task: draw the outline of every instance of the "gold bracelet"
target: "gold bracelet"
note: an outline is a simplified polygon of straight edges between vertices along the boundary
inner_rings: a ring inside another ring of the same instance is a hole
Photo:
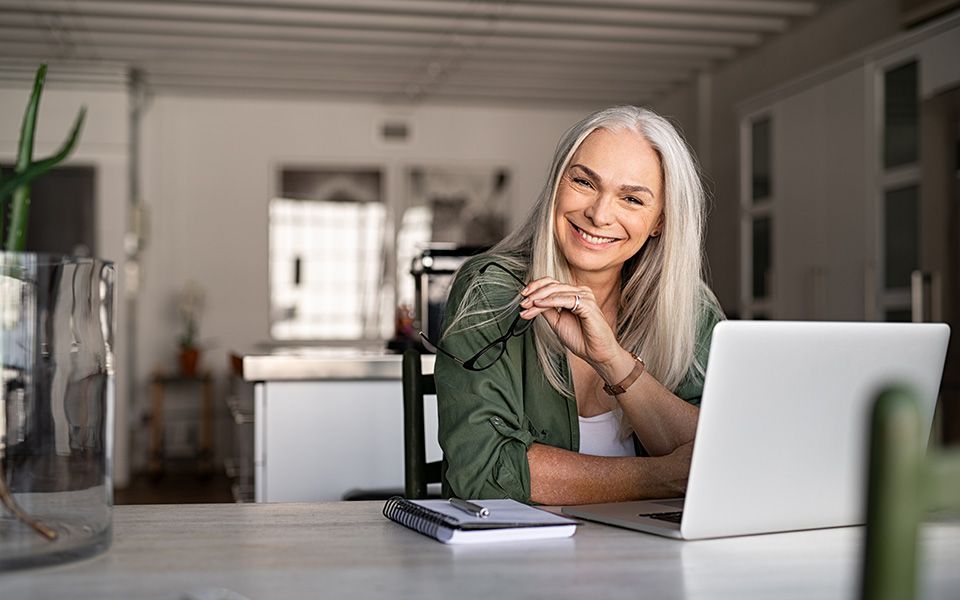
[[[638,355],[634,355],[635,362],[633,368],[626,378],[617,384],[613,385],[607,384],[603,385],[603,389],[608,395],[615,396],[625,393],[626,389],[636,381],[645,370],[645,364],[642,358]]]

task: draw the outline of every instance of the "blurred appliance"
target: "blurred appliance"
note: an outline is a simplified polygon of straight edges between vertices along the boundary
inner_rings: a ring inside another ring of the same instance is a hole
[[[415,281],[414,329],[425,333],[433,341],[438,341],[440,336],[444,308],[454,273],[470,257],[488,249],[484,246],[462,246],[435,243],[429,245],[417,256],[413,259],[410,272]]]

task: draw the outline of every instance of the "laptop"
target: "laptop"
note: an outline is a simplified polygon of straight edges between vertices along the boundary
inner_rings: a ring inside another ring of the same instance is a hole
[[[926,432],[932,423],[950,330],[946,324],[755,321],[722,321],[714,329],[685,498],[563,507],[562,512],[578,518],[688,540],[854,525],[865,523],[865,496],[870,412],[877,392],[888,384],[907,384],[918,393]]]

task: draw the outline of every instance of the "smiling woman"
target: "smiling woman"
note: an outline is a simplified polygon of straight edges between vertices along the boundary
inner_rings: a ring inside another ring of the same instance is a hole
[[[446,463],[443,493],[464,498],[507,497],[547,504],[569,504],[681,495],[685,488],[710,337],[722,312],[700,273],[705,200],[695,161],[672,124],[648,110],[625,105],[597,112],[573,126],[560,141],[547,183],[529,220],[491,251],[466,263],[453,282],[436,369],[440,442]],[[499,339],[506,346],[495,361],[470,371],[452,357],[468,357]],[[517,320],[534,323],[532,327],[516,328]]]
[[[570,267],[580,272],[575,276],[580,282],[592,277],[608,277],[604,273],[611,270],[619,271],[624,263],[642,248],[648,237],[657,237],[663,219],[662,180],[658,156],[646,140],[638,131],[626,129],[614,131],[599,129],[586,138],[572,158],[572,165],[563,173],[556,197],[557,242]]]

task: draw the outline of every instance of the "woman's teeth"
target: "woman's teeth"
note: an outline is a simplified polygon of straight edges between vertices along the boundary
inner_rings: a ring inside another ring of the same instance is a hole
[[[579,228],[575,227],[579,235],[588,242],[594,244],[602,244],[609,243],[615,241],[615,238],[611,238],[594,236],[585,232],[585,231]]]

